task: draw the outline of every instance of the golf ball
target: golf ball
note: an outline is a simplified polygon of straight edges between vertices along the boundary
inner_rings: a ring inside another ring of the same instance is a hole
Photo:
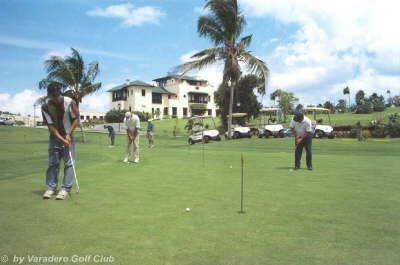
[[[186,208],[185,210],[186,212],[190,212],[192,210],[190,208]]]
[[[232,168],[232,165],[229,167]]]
[[[292,172],[294,170],[290,168],[289,171]]]

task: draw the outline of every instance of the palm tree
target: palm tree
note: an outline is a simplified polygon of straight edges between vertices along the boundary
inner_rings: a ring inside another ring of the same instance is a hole
[[[71,98],[79,105],[84,97],[97,91],[101,88],[101,83],[93,83],[99,72],[99,66],[98,62],[91,62],[86,68],[83,58],[76,49],[72,48],[72,56],[67,56],[63,58],[59,56],[52,56],[45,61],[45,69],[47,73],[47,77],[39,82],[39,89],[47,89],[48,85],[54,83],[60,85],[62,94]],[[80,125],[82,136],[82,140],[85,141],[82,125]]]
[[[213,42],[214,47],[202,50],[191,56],[192,60],[177,67],[177,70],[182,72],[182,75],[188,71],[195,69],[199,70],[218,61],[223,61],[224,64],[222,86],[229,89],[229,111],[227,127],[228,131],[228,136],[230,139],[230,135],[232,120],[232,115],[234,88],[236,88],[242,72],[239,62],[244,64],[249,72],[256,75],[258,79],[257,89],[259,93],[265,94],[266,86],[266,82],[269,76],[269,70],[265,63],[253,55],[247,49],[250,44],[252,39],[252,34],[241,38],[240,36],[246,23],[244,17],[240,12],[238,5],[237,0],[207,0],[204,8],[209,10],[208,15],[199,16],[197,30],[200,36],[209,38]],[[222,117],[225,121],[226,113],[222,113]],[[224,121],[225,129],[226,125]]]
[[[391,92],[388,88],[386,92],[388,95],[388,101],[389,107],[392,105]]]
[[[350,90],[348,86],[347,86],[343,89],[343,93],[344,95],[348,94],[349,99],[348,102],[348,108],[350,112]]]

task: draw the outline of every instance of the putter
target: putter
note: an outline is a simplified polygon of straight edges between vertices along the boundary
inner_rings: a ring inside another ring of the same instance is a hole
[[[69,149],[69,154],[72,164],[73,171],[76,184],[77,190],[76,188],[76,193],[79,193],[79,185],[78,180],[76,175],[75,164],[70,150]]]

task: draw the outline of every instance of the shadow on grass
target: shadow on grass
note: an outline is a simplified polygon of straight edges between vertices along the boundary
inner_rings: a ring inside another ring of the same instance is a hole
[[[275,167],[275,169],[280,170],[290,170],[290,169],[294,170],[294,168],[292,167]]]
[[[33,194],[39,197],[43,197],[42,196],[44,192],[44,190],[36,190],[32,191]]]

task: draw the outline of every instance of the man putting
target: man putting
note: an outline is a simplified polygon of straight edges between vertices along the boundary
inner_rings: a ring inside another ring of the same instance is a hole
[[[306,150],[306,162],[308,170],[313,170],[312,163],[312,144],[313,130],[311,121],[309,118],[305,117],[303,113],[297,112],[294,115],[293,119],[290,124],[290,127],[295,137],[295,170],[299,169],[300,165],[303,148],[307,149]]]
[[[50,84],[47,89],[47,97],[41,109],[44,123],[47,125],[50,133],[49,137],[48,156],[48,168],[46,174],[46,181],[47,189],[43,195],[43,199],[49,199],[56,193],[58,182],[58,176],[60,164],[60,160],[63,159],[64,163],[64,177],[62,186],[56,197],[57,200],[63,200],[67,198],[73,184],[74,176],[73,162],[70,153],[74,154],[75,143],[73,137],[73,132],[77,125],[79,125],[79,110],[77,104],[70,98],[61,96],[60,91],[60,87],[54,84]]]
[[[154,146],[154,126],[152,122],[152,119],[149,119],[147,125],[147,130],[148,146],[149,148],[153,148]]]
[[[127,145],[125,157],[123,161],[124,163],[128,163],[132,160],[131,159],[133,155],[133,161],[135,163],[139,163],[139,136],[140,122],[139,117],[135,114],[130,112],[126,112],[124,122],[126,127],[127,133]]]
[[[109,133],[108,135],[110,139],[111,143],[112,144],[108,147],[114,147],[115,145],[115,131],[113,127],[109,125],[104,125],[104,129],[107,129]]]

